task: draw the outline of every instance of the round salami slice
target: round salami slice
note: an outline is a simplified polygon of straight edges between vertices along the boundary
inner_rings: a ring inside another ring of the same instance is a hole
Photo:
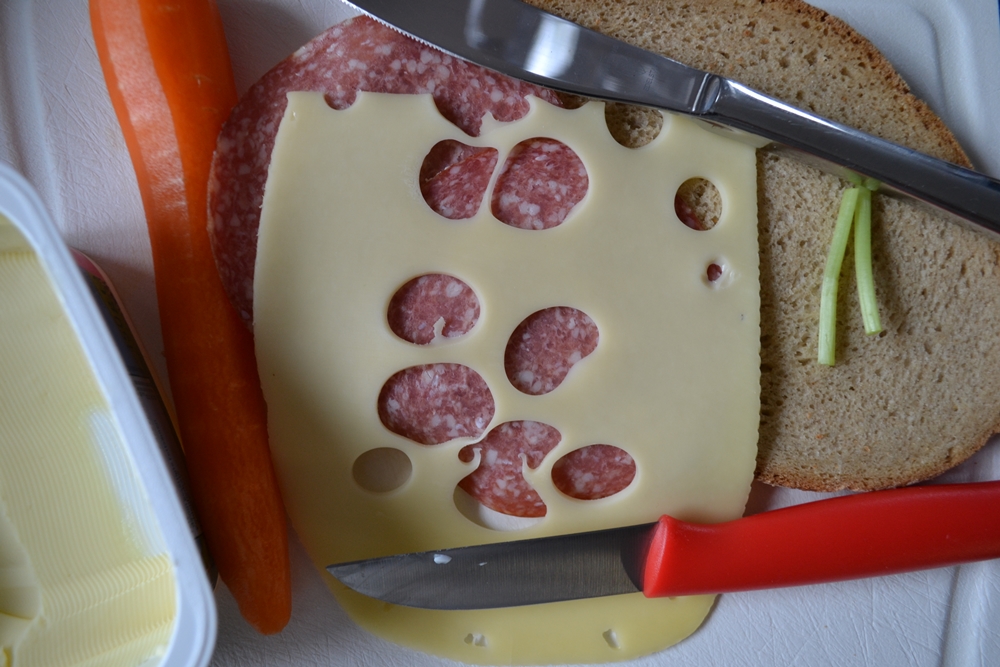
[[[431,343],[437,337],[456,338],[468,333],[478,321],[480,310],[479,301],[471,287],[459,279],[443,274],[428,274],[410,280],[393,295],[388,307],[387,320],[391,330],[402,339],[415,344],[424,345]]]
[[[484,433],[495,412],[494,400],[487,384],[477,372],[462,364],[432,364],[411,367],[396,373],[385,383],[378,399],[378,413],[382,422],[390,431],[424,445],[440,444],[460,437],[477,437]]]
[[[577,449],[560,458],[552,468],[552,476],[555,486],[562,492],[571,497],[583,500],[594,500],[611,496],[625,489],[634,479],[636,472],[636,466],[632,457],[622,449],[610,445],[596,444]]]
[[[409,94],[431,94],[443,116],[472,136],[478,135],[484,115],[489,113],[502,122],[520,119],[528,110],[527,95],[533,95],[557,105],[560,99],[551,91],[510,79],[454,58],[411,39],[367,17],[357,17],[331,27],[263,76],[239,102],[219,135],[209,185],[210,235],[220,275],[229,297],[246,322],[252,322],[252,289],[259,217],[271,151],[286,104],[286,93],[294,91],[322,91],[332,108],[342,109],[352,105],[358,91]]]
[[[505,352],[505,371],[512,385],[520,391],[530,395],[541,395],[551,392],[562,383],[573,366],[592,353],[597,347],[599,336],[598,328],[591,318],[580,310],[567,307],[553,307],[536,312],[524,320],[512,333]]]
[[[543,230],[558,226],[566,219],[573,207],[582,200],[588,190],[589,180],[585,166],[574,151],[563,143],[550,138],[536,137],[521,142],[512,149],[500,172],[492,198],[491,209],[495,217],[506,224],[525,230]]]
[[[498,150],[491,148],[474,147],[452,140],[444,140],[434,146],[423,161],[419,176],[421,193],[431,209],[448,219],[458,220],[471,218],[477,214],[481,206],[492,174],[498,159]]]

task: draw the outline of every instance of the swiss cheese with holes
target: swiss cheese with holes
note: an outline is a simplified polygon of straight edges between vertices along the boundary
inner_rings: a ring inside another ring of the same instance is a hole
[[[658,137],[642,149],[623,148],[607,132],[602,103],[567,111],[533,99],[527,117],[505,125],[485,118],[481,136],[470,138],[440,116],[430,97],[360,93],[352,107],[336,112],[316,93],[292,93],[273,150],[261,217],[254,290],[256,351],[269,414],[271,447],[289,515],[312,560],[321,571],[328,564],[393,554],[567,533],[654,521],[662,514],[709,523],[741,516],[754,471],[759,410],[759,308],[755,155],[752,147],[705,130],[690,120],[668,116]],[[357,623],[389,640],[464,662],[483,664],[542,664],[625,660],[670,646],[695,630],[709,610],[712,596],[650,600],[638,594],[498,610],[430,611],[388,605],[351,592],[323,572],[334,594]],[[489,427],[523,419],[556,427],[560,443],[534,469],[525,464],[522,473],[547,507],[541,519],[499,527],[464,508],[457,484],[480,463],[460,460],[459,451],[475,437],[424,446],[391,431],[380,421],[377,405],[383,385],[400,370],[432,364],[460,364],[476,372],[489,388],[496,410]],[[549,230],[523,230],[500,223],[485,202],[471,220],[446,220],[426,205],[418,185],[418,172],[431,147],[445,139],[498,149],[500,165],[513,146],[534,136],[555,139],[576,151],[590,178],[587,193],[562,224]],[[550,307],[572,307],[591,317],[599,332],[598,346],[551,392],[535,397],[516,390],[504,370],[504,351],[514,329],[531,314]],[[473,289],[482,309],[473,328],[463,335],[417,346],[394,335],[386,321],[393,294],[414,277],[429,274],[453,275]],[[635,477],[627,487],[606,498],[585,501],[563,494],[552,482],[552,467],[565,454],[599,442],[625,450],[635,462]],[[719,222],[707,232],[686,228],[674,212],[674,196],[682,183],[697,176],[716,185],[723,203]],[[374,481],[356,472],[382,460],[396,474]],[[723,269],[716,281],[705,276],[712,263]]]

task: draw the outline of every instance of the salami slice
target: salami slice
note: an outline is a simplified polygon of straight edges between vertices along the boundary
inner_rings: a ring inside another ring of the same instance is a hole
[[[387,318],[391,330],[402,339],[418,345],[429,344],[439,335],[445,338],[455,338],[469,332],[478,320],[480,312],[479,300],[469,286],[455,277],[442,274],[428,274],[409,281],[396,292],[389,303]]]
[[[259,217],[271,151],[286,104],[286,93],[293,91],[322,91],[332,108],[342,109],[352,105],[358,91],[409,94],[431,94],[443,116],[472,136],[478,135],[484,114],[491,113],[498,121],[512,121],[523,116],[529,108],[524,96],[531,94],[557,105],[560,99],[551,91],[510,79],[454,58],[411,39],[367,17],[357,17],[332,27],[264,75],[239,102],[219,135],[209,186],[210,234],[220,275],[230,299],[247,323],[252,322],[252,287]]]
[[[551,392],[562,383],[573,366],[592,353],[596,348],[599,336],[597,326],[589,316],[577,309],[566,307],[554,307],[539,311],[525,319],[512,333],[505,352],[505,371],[512,385],[520,391],[530,395],[541,395]]]
[[[480,450],[480,464],[475,471],[461,480],[460,487],[487,507],[501,513],[521,517],[540,517],[546,515],[546,506],[539,495],[523,476],[523,461],[531,468],[537,468],[545,456],[561,441],[561,434],[554,427],[534,421],[516,421],[504,423],[493,429],[481,443],[464,447],[459,454],[460,459],[467,462],[473,461],[475,448]]]
[[[484,433],[495,412],[494,400],[487,384],[477,372],[462,364],[432,364],[412,367],[400,371],[387,380],[378,399],[378,413],[382,422],[390,431],[424,445],[440,444],[460,437],[477,437]]]
[[[423,162],[419,176],[421,193],[431,209],[448,219],[457,220],[471,218],[477,214],[482,204],[486,190],[498,159],[497,149],[470,146],[453,140],[440,141],[433,147]]]
[[[609,445],[598,444],[584,447],[573,451],[560,458],[552,468],[552,478],[557,489],[574,498],[585,500],[594,500],[611,496],[625,489],[634,479],[636,472],[635,462],[629,454],[620,448]]]
[[[573,150],[561,142],[548,138],[538,137],[521,142],[512,149],[499,175],[490,206],[495,217],[506,224],[525,230],[541,230],[556,227],[565,220],[574,206],[581,201],[587,192],[589,181],[585,166]]]

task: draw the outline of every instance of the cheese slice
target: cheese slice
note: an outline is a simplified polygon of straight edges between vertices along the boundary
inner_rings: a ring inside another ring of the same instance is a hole
[[[15,226],[0,214],[0,651],[0,665],[50,667],[54,666],[131,667],[156,664],[167,650],[176,613],[176,586],[173,566],[156,526],[147,521],[153,510],[141,490],[126,444],[58,294],[54,290],[42,262]]]
[[[290,518],[316,566],[383,555],[565,533],[652,521],[665,512],[687,520],[718,522],[741,516],[753,477],[759,414],[759,301],[754,148],[669,116],[658,138],[640,150],[621,147],[607,132],[602,103],[567,111],[533,99],[527,117],[505,125],[486,118],[480,137],[468,137],[440,116],[430,97],[362,93],[346,111],[331,110],[317,93],[292,93],[273,150],[261,217],[254,288],[255,338],[261,380],[269,408],[271,447]],[[388,605],[350,592],[327,575],[330,588],[357,623],[390,640],[463,662],[482,664],[537,664],[625,660],[670,646],[695,630],[712,605],[712,596],[650,600],[638,594],[509,609],[462,612],[416,610]],[[402,368],[433,363],[464,363],[485,378],[497,406],[491,427],[512,420],[535,420],[558,428],[563,439],[538,468],[523,473],[547,505],[547,516],[511,533],[471,519],[456,504],[456,484],[477,466],[457,457],[469,437],[427,447],[392,433],[379,420],[376,403],[384,382]],[[516,143],[534,136],[562,141],[579,155],[589,175],[589,192],[561,226],[540,232],[516,229],[496,221],[485,203],[471,220],[448,221],[430,210],[420,194],[417,178],[423,157],[445,138],[498,149],[500,165]],[[597,347],[551,394],[523,395],[507,380],[503,364],[505,346],[514,328],[529,314],[554,305],[578,308],[595,320],[601,336]],[[469,334],[422,347],[403,341],[390,331],[385,313],[392,294],[410,279],[428,273],[449,273],[472,287],[481,302],[481,317]],[[598,442],[627,450],[637,464],[636,478],[626,489],[606,499],[584,501],[561,494],[551,480],[552,465],[567,452]],[[673,201],[679,185],[694,176],[709,179],[722,194],[722,218],[710,231],[689,230],[675,216]],[[366,490],[351,473],[358,458],[378,448],[392,448],[408,458],[402,484],[390,491]],[[713,284],[704,277],[712,262],[724,267],[724,277]]]

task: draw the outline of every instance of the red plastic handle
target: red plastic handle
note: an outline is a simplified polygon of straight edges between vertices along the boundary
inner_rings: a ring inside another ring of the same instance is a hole
[[[644,571],[644,593],[649,597],[719,593],[820,583],[891,574],[1000,557],[1000,482],[917,487],[867,493],[812,502],[714,525],[691,524],[668,516],[661,517],[654,535]]]

